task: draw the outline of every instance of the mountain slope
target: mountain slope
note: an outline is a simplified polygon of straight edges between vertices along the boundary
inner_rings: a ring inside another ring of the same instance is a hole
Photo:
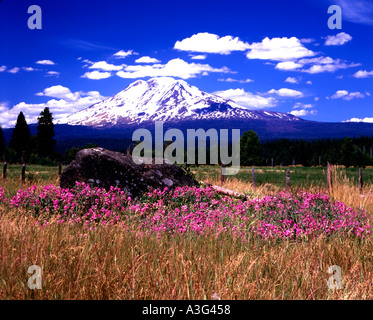
[[[158,121],[169,122],[174,122],[204,120],[242,120],[246,119],[255,120],[264,120],[279,119],[289,121],[304,121],[292,115],[279,112],[275,112],[258,110],[249,110],[237,104],[233,100],[224,99],[216,95],[206,93],[193,86],[190,85],[184,81],[166,77],[160,78],[153,78],[147,81],[139,80],[131,84],[127,88],[110,98],[106,99],[87,108],[71,115],[57,123],[61,124],[80,125],[95,127],[119,127],[125,125],[137,125],[141,123]]]

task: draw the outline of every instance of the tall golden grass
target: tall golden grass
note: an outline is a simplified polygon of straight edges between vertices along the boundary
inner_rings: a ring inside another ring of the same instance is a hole
[[[124,231],[118,226],[98,226],[96,230],[90,231],[79,225],[61,225],[52,223],[44,227],[36,227],[35,219],[18,210],[10,210],[4,206],[0,206],[0,299],[163,299],[211,299],[213,295],[225,299],[373,299],[373,250],[372,237],[361,239],[350,237],[329,239],[322,237],[306,241],[265,241],[249,237],[245,243],[227,234],[215,235],[164,237],[159,239],[155,236],[139,236],[138,230]],[[370,197],[360,197],[359,191],[338,175],[338,168],[334,168],[333,198],[354,206],[360,206],[371,211],[373,201]],[[250,184],[228,178],[224,187],[258,196],[279,191],[276,186],[268,185],[260,186],[254,192]],[[42,270],[42,289],[30,290],[26,284],[30,275],[26,272],[31,265],[39,265]],[[339,265],[342,271],[342,289],[328,290],[327,281],[331,275],[327,273],[328,266]],[[209,183],[217,184],[221,182],[207,179]]]

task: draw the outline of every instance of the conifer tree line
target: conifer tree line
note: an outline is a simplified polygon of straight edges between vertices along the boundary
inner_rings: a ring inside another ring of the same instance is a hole
[[[240,140],[240,161],[242,166],[262,166],[281,165],[285,166],[292,165],[315,166],[320,165],[324,166],[328,163],[344,165],[348,167],[355,166],[364,167],[373,164],[373,136],[361,136],[357,138],[346,137],[342,139],[295,140],[287,139],[280,139],[271,141],[261,142],[256,132],[251,129],[243,133]],[[0,126],[0,156],[12,163],[24,161],[28,163],[41,164],[54,164],[63,157],[55,151],[56,144],[53,117],[48,107],[39,114],[36,135],[32,135],[23,112],[19,114],[8,146],[6,145],[3,133]],[[71,161],[81,148],[72,148],[65,151],[65,160]],[[98,146],[89,143],[85,148]],[[207,149],[207,163],[209,163],[209,149]]]
[[[37,131],[36,135],[32,135],[31,133],[23,112],[20,112],[17,118],[15,126],[13,129],[10,141],[8,146],[6,146],[2,130],[0,126],[0,154],[8,161],[13,163],[20,162],[43,164],[50,164],[55,162],[60,156],[59,154],[55,152],[55,148],[56,142],[54,138],[55,133],[54,130],[53,116],[48,107],[46,107],[40,114],[38,118]]]
[[[257,135],[254,131],[250,130],[245,132],[241,137],[240,145],[241,163],[242,166],[261,165],[265,166],[278,165],[282,165],[286,166],[291,165],[316,166],[320,165],[325,166],[327,163],[343,165],[347,167],[363,167],[373,165],[373,136],[361,136],[357,138],[346,137],[342,139],[321,139],[308,141],[301,139],[297,140],[281,139],[261,143]]]

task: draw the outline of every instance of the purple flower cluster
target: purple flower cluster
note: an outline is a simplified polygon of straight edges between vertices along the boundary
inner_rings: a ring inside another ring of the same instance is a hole
[[[60,224],[69,223],[83,224],[87,228],[94,229],[98,224],[107,225],[119,224],[127,230],[136,230],[137,234],[156,234],[160,237],[166,234],[172,235],[193,234],[197,235],[208,234],[219,235],[223,233],[229,233],[246,241],[249,235],[265,239],[291,239],[317,236],[323,234],[328,236],[337,235],[353,235],[362,238],[371,233],[368,216],[362,209],[355,210],[340,202],[332,202],[326,194],[301,192],[293,193],[283,191],[276,195],[244,201],[220,195],[211,188],[187,187],[177,188],[171,191],[166,188],[162,190],[151,190],[142,199],[134,201],[118,188],[113,187],[108,191],[98,188],[93,188],[83,183],[77,183],[75,188],[65,189],[52,185],[39,188],[35,186],[19,191],[9,202],[10,207],[23,209],[42,220],[44,225],[52,222]],[[0,200],[4,193],[0,188]],[[8,202],[4,198],[2,202]]]

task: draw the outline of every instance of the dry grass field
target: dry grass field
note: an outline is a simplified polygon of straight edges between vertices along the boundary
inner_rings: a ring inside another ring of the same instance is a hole
[[[279,299],[373,299],[373,246],[371,234],[361,238],[351,234],[343,234],[330,237],[322,234],[313,237],[280,239],[263,239],[249,233],[243,238],[234,236],[232,232],[219,233],[207,231],[203,233],[187,232],[174,235],[166,233],[162,236],[154,232],[144,232],[139,228],[140,222],[134,215],[125,228],[120,224],[106,225],[98,223],[89,228],[77,223],[58,223],[58,216],[33,215],[22,206],[10,207],[8,201],[19,188],[26,189],[34,184],[38,187],[58,183],[57,170],[37,168],[38,172],[45,171],[40,179],[34,171],[31,179],[22,186],[17,175],[10,175],[7,180],[0,183],[4,193],[0,209],[0,299],[111,299],[151,299],[155,300],[184,299],[211,299],[217,297],[224,299]],[[366,210],[371,224],[373,209],[373,199],[370,195],[371,183],[366,183],[364,196],[360,195],[358,187],[336,167],[334,173],[332,200],[340,201],[355,209],[359,207]],[[252,198],[259,198],[278,193],[282,188],[276,184],[264,183],[253,190],[251,184],[238,178],[228,178],[223,187],[248,194]],[[30,290],[27,285],[30,275],[27,271],[30,265],[39,265],[42,271],[42,289]],[[342,273],[342,289],[328,289],[327,280],[331,275],[327,271],[332,264],[340,266]],[[203,177],[204,181],[218,185],[220,181],[218,174]],[[307,187],[307,192],[318,192],[322,187],[316,185]]]

